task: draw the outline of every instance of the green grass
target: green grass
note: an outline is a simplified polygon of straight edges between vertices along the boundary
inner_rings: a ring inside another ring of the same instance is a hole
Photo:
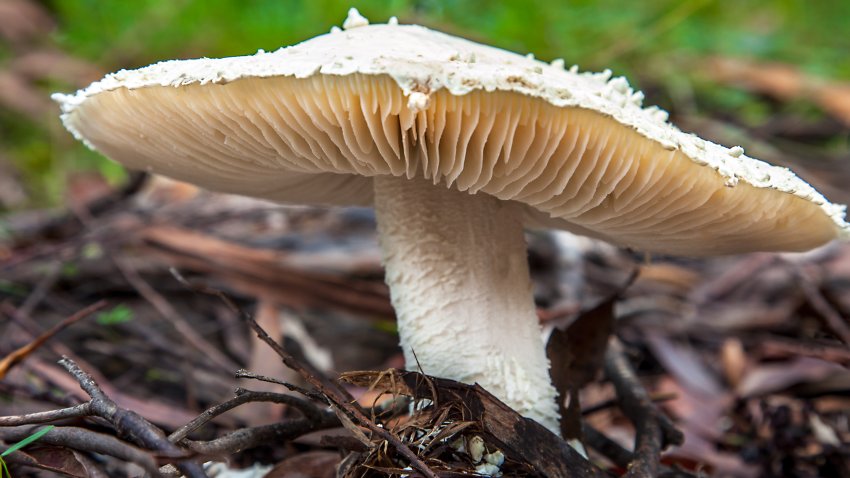
[[[4,450],[0,455],[0,478],[3,478],[4,474],[6,478],[12,478],[4,459],[2,458],[25,447],[39,439],[55,427],[54,425],[48,425],[35,432],[26,438]]]

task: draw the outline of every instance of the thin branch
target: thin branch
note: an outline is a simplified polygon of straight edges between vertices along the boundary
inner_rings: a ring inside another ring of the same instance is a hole
[[[599,452],[619,467],[626,469],[634,459],[633,453],[623,447],[618,443],[611,439],[595,428],[585,423],[583,425],[583,432],[586,444],[591,448]]]
[[[332,403],[334,407],[354,422],[368,429],[373,433],[391,445],[409,462],[411,467],[422,474],[427,478],[437,478],[436,474],[416,454],[389,431],[376,425],[364,412],[349,393],[342,388],[325,377],[309,364],[301,363],[268,335],[259,325],[252,316],[240,308],[223,292],[206,286],[191,284],[176,271],[172,269],[174,276],[182,283],[195,291],[218,297],[226,306],[239,315],[253,329],[257,336],[272,348],[287,366],[299,373],[306,381],[324,394]]]
[[[70,358],[65,357],[59,362],[70,374],[76,378],[82,388],[91,398],[91,407],[93,414],[106,420],[122,435],[127,437],[145,447],[175,458],[184,456],[185,452],[169,441],[161,430],[133,411],[122,409],[104,393],[92,377],[81,369]],[[205,478],[206,475],[200,465],[189,460],[180,460],[176,467],[189,478]]]
[[[23,302],[18,309],[18,313],[25,316],[29,316],[41,303],[46,298],[48,293],[53,287],[61,276],[62,268],[62,262],[56,261],[49,266],[49,269],[37,283],[30,293]]]
[[[137,464],[150,473],[155,475],[157,471],[157,463],[153,455],[146,451],[121,441],[114,437],[98,433],[78,427],[56,427],[39,438],[39,443],[70,448],[78,450],[92,452],[115,457],[125,461]],[[19,427],[6,427],[0,428],[0,440],[7,442],[16,442],[24,439],[33,434],[39,428],[31,426],[23,426]]]
[[[289,390],[314,399],[325,404],[330,405],[327,397],[315,391],[306,389],[290,383],[275,378],[262,375],[242,369],[240,369],[235,374],[236,378],[247,378],[283,386]]]
[[[122,275],[135,290],[144,299],[186,339],[186,343],[199,351],[222,370],[231,371],[238,368],[238,364],[211,344],[190,325],[186,320],[162,294],[158,292],[135,270],[116,257],[109,255],[110,259]]]
[[[31,400],[51,403],[66,408],[73,407],[80,404],[80,400],[67,394],[57,395],[50,391],[36,390],[31,384],[15,383],[8,381],[0,381],[0,392],[7,395],[14,400],[14,396],[24,397]]]
[[[809,304],[822,318],[829,329],[844,343],[850,345],[850,325],[827,300],[816,285],[814,280],[808,272],[802,267],[796,266],[794,270],[797,281],[803,292]]]
[[[191,433],[199,428],[214,418],[245,403],[260,402],[268,402],[284,404],[292,407],[302,412],[309,421],[318,424],[327,422],[331,418],[336,418],[332,413],[320,410],[312,403],[294,396],[270,392],[261,392],[238,389],[235,397],[210,408],[194,419],[168,436],[168,440],[174,443],[178,443]]]
[[[61,409],[20,415],[0,417],[0,427],[41,424],[63,419],[84,417],[93,415],[91,402],[87,402],[75,406]]]
[[[0,361],[0,379],[4,378],[6,374],[11,367],[25,358],[40,347],[51,338],[69,326],[89,316],[107,305],[107,301],[101,300],[78,311],[60,322],[41,334],[32,341],[26,345],[17,349],[9,354]]]
[[[312,431],[339,426],[339,421],[331,414],[321,422],[315,422],[306,418],[294,419],[286,422],[240,429],[218,438],[208,441],[193,441],[184,439],[181,443],[194,452],[207,456],[211,456],[235,453],[247,449],[270,443],[279,443],[296,438]]]
[[[585,417],[613,407],[617,405],[617,398],[612,398],[587,406],[583,406],[581,410],[582,417]],[[672,392],[664,393],[651,394],[650,397],[653,403],[662,403],[673,400],[674,400],[680,396],[676,393]]]
[[[626,477],[643,477],[658,476],[660,467],[660,453],[667,444],[679,445],[683,442],[684,436],[657,408],[640,382],[625,355],[623,345],[615,336],[609,342],[605,357],[605,373],[614,386],[620,407],[636,428],[635,458],[629,466]]]

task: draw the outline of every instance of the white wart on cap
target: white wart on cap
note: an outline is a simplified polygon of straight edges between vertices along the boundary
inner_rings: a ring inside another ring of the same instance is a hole
[[[89,146],[130,167],[163,174],[216,190],[299,204],[376,205],[387,269],[404,348],[411,364],[414,351],[426,373],[480,383],[527,414],[557,429],[557,418],[532,304],[521,226],[560,228],[641,250],[697,256],[753,251],[806,250],[849,233],[842,206],[834,205],[792,173],[745,156],[740,148],[726,148],[683,132],[668,123],[662,109],[642,107],[643,94],[632,89],[623,77],[564,70],[562,60],[550,64],[413,25],[371,25],[354,11],[341,29],[274,52],[242,57],[161,62],[135,71],[121,70],[72,95],[57,95],[66,127]],[[483,342],[486,354],[465,345]]]

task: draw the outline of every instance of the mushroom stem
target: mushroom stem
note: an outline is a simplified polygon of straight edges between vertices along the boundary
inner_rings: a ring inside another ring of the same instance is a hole
[[[400,338],[408,369],[420,369],[426,374],[480,385],[520,413],[539,422],[559,434],[559,416],[555,401],[556,393],[548,372],[549,366],[535,308],[527,261],[527,252],[519,208],[513,203],[501,201],[484,193],[472,194],[447,188],[424,179],[381,176],[375,178],[375,205],[386,276],[397,318]]]

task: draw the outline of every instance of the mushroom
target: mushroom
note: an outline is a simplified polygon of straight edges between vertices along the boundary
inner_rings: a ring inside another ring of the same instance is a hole
[[[371,25],[353,9],[341,29],[274,52],[234,58],[167,61],[136,70],[115,72],[73,95],[56,94],[65,126],[88,146],[129,167],[162,174],[215,190],[298,204],[374,205],[386,272],[407,366],[438,376],[482,385],[510,406],[557,433],[559,418],[531,290],[523,228],[558,228],[640,250],[696,256],[758,251],[802,251],[849,234],[843,211],[789,171],[747,157],[739,147],[726,148],[681,131],[668,123],[665,111],[641,105],[643,97],[622,77],[565,70],[563,60],[548,63],[413,25]]]

